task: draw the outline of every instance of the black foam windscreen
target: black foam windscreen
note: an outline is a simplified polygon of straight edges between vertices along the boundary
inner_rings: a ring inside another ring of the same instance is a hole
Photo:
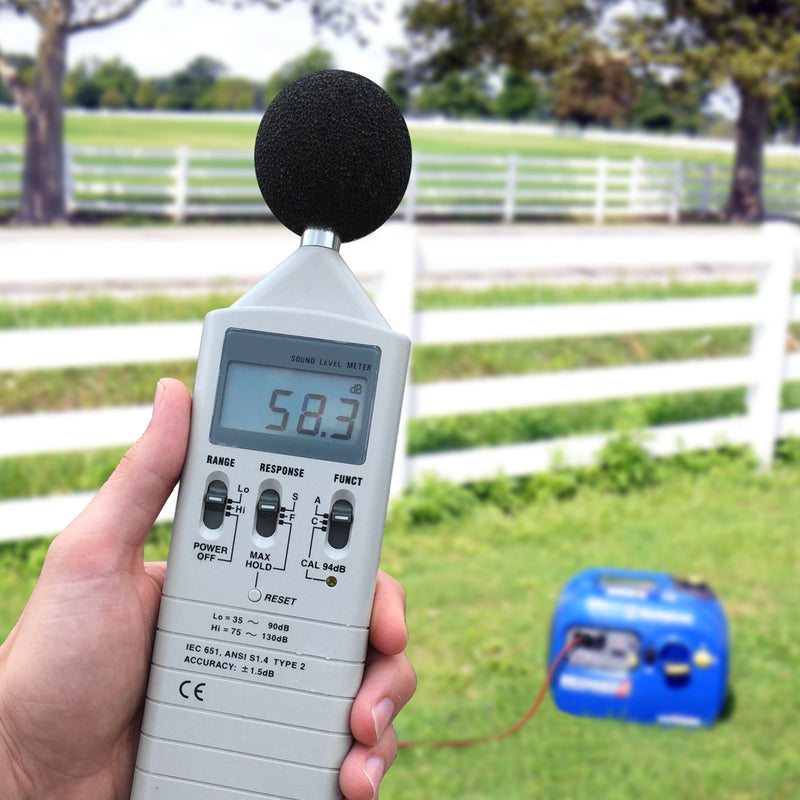
[[[272,213],[288,228],[299,235],[309,228],[332,230],[345,242],[363,237],[381,226],[393,213],[401,201],[408,183],[411,167],[411,145],[407,126],[400,111],[387,93],[371,80],[355,73],[338,70],[323,70],[302,77],[282,90],[264,113],[255,141],[254,163],[259,188]]]

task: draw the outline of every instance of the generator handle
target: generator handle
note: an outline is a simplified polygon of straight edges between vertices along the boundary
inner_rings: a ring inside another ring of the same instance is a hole
[[[672,588],[673,580],[669,575],[653,571],[618,568],[601,568],[589,569],[580,576],[581,580],[591,584],[597,592],[607,595],[616,595],[628,593],[640,596],[652,597],[665,590]]]

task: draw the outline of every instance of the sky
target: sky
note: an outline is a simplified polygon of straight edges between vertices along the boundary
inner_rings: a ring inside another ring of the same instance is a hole
[[[307,3],[295,0],[277,11],[248,7],[237,10],[204,0],[148,0],[131,18],[108,27],[76,34],[69,39],[68,60],[70,68],[81,60],[96,57],[103,60],[119,57],[134,68],[140,77],[161,77],[177,72],[198,55],[212,56],[228,66],[228,74],[264,81],[289,60],[306,53],[317,44],[333,52],[337,68],[358,72],[379,83],[383,82],[389,66],[388,49],[404,42],[399,12],[403,0],[383,0],[382,21],[376,25],[365,22],[364,29],[371,43],[362,49],[352,37],[314,32]],[[28,19],[7,12],[0,14],[0,47],[5,53],[35,52],[38,27]]]

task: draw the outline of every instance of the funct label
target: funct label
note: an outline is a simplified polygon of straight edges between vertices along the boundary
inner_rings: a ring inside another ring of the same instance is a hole
[[[361,486],[363,479],[361,476],[345,474],[335,473],[333,479],[335,483],[343,484],[344,485]]]

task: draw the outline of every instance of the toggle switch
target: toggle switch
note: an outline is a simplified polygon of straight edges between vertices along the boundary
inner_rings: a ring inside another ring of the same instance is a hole
[[[334,549],[340,550],[346,547],[349,541],[350,533],[353,520],[353,507],[349,501],[340,499],[335,502],[332,506],[329,519],[328,544]]]
[[[204,500],[203,513],[203,523],[207,529],[216,530],[221,526],[224,520],[225,512],[228,499],[227,492],[227,487],[223,481],[219,480],[212,480],[209,484],[207,488]]]
[[[256,510],[256,532],[264,538],[268,538],[274,535],[277,526],[280,509],[280,496],[276,490],[272,489],[266,489],[261,494],[257,503]]]

